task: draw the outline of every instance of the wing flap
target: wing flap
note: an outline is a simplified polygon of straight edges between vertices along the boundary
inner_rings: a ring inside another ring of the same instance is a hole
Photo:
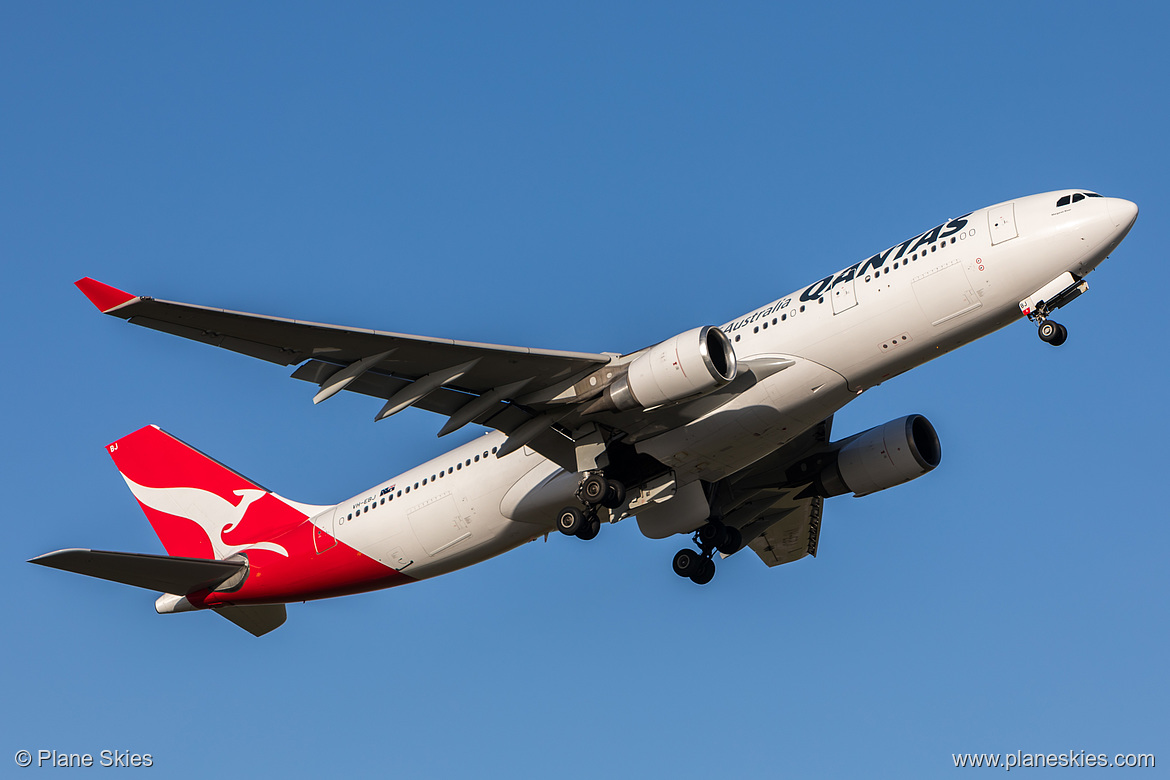
[[[239,338],[176,323],[163,321],[141,316],[130,317],[128,322],[158,331],[223,348],[280,365],[289,365],[304,359],[299,353],[259,342]]]
[[[797,506],[779,515],[765,515],[760,521],[770,521],[769,525],[748,544],[767,566],[772,567],[798,560],[808,555],[815,557],[818,545],[823,502],[820,496],[801,500]]]

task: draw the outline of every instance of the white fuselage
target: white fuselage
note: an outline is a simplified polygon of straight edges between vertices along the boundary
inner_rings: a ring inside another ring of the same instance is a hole
[[[983,209],[949,222],[724,324],[741,367],[791,361],[784,370],[760,372],[758,382],[728,399],[701,398],[676,406],[678,425],[650,428],[629,441],[673,470],[677,483],[725,478],[771,453],[845,405],[863,391],[1021,318],[1020,302],[1066,271],[1083,277],[1116,248],[1137,215],[1129,201],[1092,196],[1061,208],[1056,205],[1064,191],[1031,196]],[[343,502],[312,520],[354,549],[416,579],[434,576],[492,557],[553,530],[556,510],[572,501],[578,477],[527,448],[498,459],[493,453],[508,437],[495,431]]]

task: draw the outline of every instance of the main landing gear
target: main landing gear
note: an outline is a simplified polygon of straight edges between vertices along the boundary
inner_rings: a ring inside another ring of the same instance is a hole
[[[600,470],[588,474],[581,480],[576,493],[578,498],[584,504],[584,508],[566,507],[558,513],[557,528],[565,535],[574,536],[583,540],[590,540],[597,537],[602,523],[598,517],[598,507],[615,508],[624,503],[626,494],[625,488],[620,481],[608,479]]]
[[[673,565],[675,573],[682,577],[691,579],[695,584],[704,585],[710,582],[716,572],[713,558],[716,551],[728,555],[740,549],[742,545],[742,535],[738,529],[724,525],[717,521],[710,521],[695,532],[693,539],[702,552],[697,552],[689,548],[681,550],[674,556]]]

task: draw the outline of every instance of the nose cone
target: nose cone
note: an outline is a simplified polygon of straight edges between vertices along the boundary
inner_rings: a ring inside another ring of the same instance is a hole
[[[1117,198],[1106,198],[1109,214],[1114,224],[1123,234],[1128,232],[1136,220],[1139,210],[1136,204],[1128,200]]]

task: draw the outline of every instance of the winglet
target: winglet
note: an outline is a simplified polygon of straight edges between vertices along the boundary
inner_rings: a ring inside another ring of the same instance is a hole
[[[88,277],[84,277],[74,283],[101,312],[107,313],[128,303],[138,299],[138,297]]]

